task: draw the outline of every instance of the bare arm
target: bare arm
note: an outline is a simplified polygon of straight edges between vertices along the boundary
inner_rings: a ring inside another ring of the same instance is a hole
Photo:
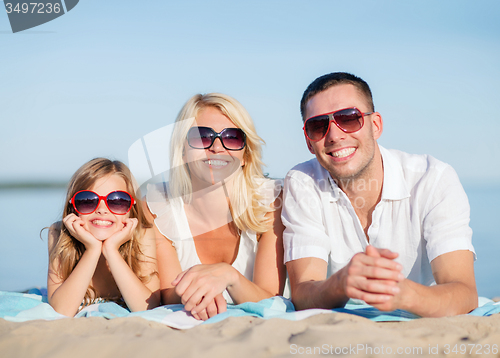
[[[281,221],[281,205],[276,205],[278,209],[266,215],[272,219],[272,226],[267,232],[263,233],[259,241],[255,264],[253,281],[249,280],[227,263],[221,263],[209,265],[198,265],[182,273],[174,282],[177,294],[181,295],[186,308],[192,312],[197,312],[204,309],[213,298],[227,289],[235,304],[249,301],[256,302],[277,295],[282,294],[286,277],[285,268],[283,264],[283,248],[282,235],[284,227]],[[281,198],[277,198],[275,204],[281,203]]]
[[[160,287],[158,275],[154,274],[157,270],[156,259],[156,250],[154,233],[152,229],[146,229],[142,240],[141,249],[143,253],[140,264],[140,274],[148,277],[148,281],[144,284],[136,275],[120,254],[118,250],[123,240],[113,240],[116,234],[104,241],[102,252],[107,261],[111,273],[127,305],[131,311],[142,311],[156,307],[160,304]],[[124,235],[129,239],[135,226],[132,222],[137,222],[137,219],[128,219],[125,226],[122,230]]]
[[[282,193],[273,204],[274,211],[267,214],[267,218],[272,218],[272,224],[271,229],[261,235],[258,245],[254,267],[253,283],[249,281],[239,273],[239,282],[228,287],[228,291],[236,304],[248,301],[256,302],[274,296],[283,294],[286,277],[286,269],[283,263],[283,256],[284,252],[283,245],[283,236],[284,226],[281,220],[281,213]]]
[[[327,270],[327,264],[324,260],[317,258],[310,257],[287,262],[286,266],[290,282],[292,300],[297,310],[312,308],[331,308],[343,306],[348,299],[342,292],[340,282],[337,273],[326,280]]]
[[[425,286],[406,279],[400,283],[401,292],[391,300],[380,305],[373,305],[381,310],[392,310],[398,308],[404,309],[424,317],[436,317],[449,316],[467,313],[478,307],[478,299],[474,275],[473,260],[474,262],[473,253],[466,250],[460,250],[441,255],[435,258],[431,263],[431,267],[437,284],[433,286]]]
[[[158,269],[160,281],[161,300],[163,304],[168,304],[183,303],[180,295],[176,292],[176,288],[172,283],[182,272],[177,253],[171,241],[165,238],[159,231],[155,224],[153,228],[155,237],[158,262]],[[218,314],[226,311],[226,303],[221,293],[214,297],[207,305],[205,309],[192,313],[195,318],[205,320]]]
[[[396,283],[404,278],[400,272],[402,266],[391,259],[398,256],[388,250],[382,250],[387,257],[371,257],[364,253],[357,253],[346,266],[331,276],[327,278],[327,264],[324,260],[312,257],[289,261],[287,266],[292,292],[292,301],[297,309],[318,308],[324,308],[329,309],[344,306],[350,297],[360,299],[374,303],[382,303],[391,299],[395,291],[400,292]],[[368,246],[367,251],[376,250],[374,247]]]
[[[156,246],[158,262],[158,269],[160,281],[161,300],[163,304],[170,304],[181,303],[181,299],[175,292],[175,286],[172,285],[172,281],[182,272],[178,257],[175,249],[171,241],[164,237],[159,231],[155,224],[154,229],[156,237]]]
[[[48,300],[51,305],[57,312],[67,316],[74,316],[77,312],[82,302],[96,269],[101,253],[101,249],[102,243],[93,237],[84,235],[85,239],[80,240],[87,247],[78,263],[67,279],[63,281],[58,260],[49,263],[47,286]],[[59,236],[60,227],[63,223],[58,223],[51,226],[49,230],[49,235],[48,244],[50,253],[56,244]],[[82,222],[73,214],[64,218],[64,225],[83,234]]]

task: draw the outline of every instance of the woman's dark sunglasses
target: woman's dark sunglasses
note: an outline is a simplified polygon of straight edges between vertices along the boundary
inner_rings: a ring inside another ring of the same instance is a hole
[[[355,107],[351,108],[348,108],[329,113],[323,114],[309,118],[305,121],[303,129],[308,139],[312,141],[318,141],[324,138],[330,129],[331,122],[334,122],[339,129],[346,133],[352,133],[361,129],[364,124],[364,116],[372,114],[375,112],[363,113]]]
[[[236,128],[225,128],[219,133],[215,132],[211,127],[191,127],[187,135],[187,140],[190,147],[197,149],[207,149],[212,146],[216,138],[219,138],[223,146],[227,150],[234,150],[232,151],[242,150],[246,144],[246,136],[242,129]]]
[[[112,214],[123,215],[129,212],[134,202],[134,200],[129,193],[122,191],[114,191],[105,196],[100,196],[95,192],[87,190],[83,190],[76,193],[69,202],[70,202],[77,213],[85,215],[93,213],[98,208],[100,200],[104,200],[107,207]]]

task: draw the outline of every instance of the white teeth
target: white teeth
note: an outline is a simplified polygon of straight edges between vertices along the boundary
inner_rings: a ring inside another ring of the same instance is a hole
[[[99,226],[108,226],[112,224],[112,222],[111,221],[101,220],[93,220],[92,223]]]
[[[203,162],[206,164],[216,166],[224,166],[228,164],[226,161],[218,160],[207,160]]]
[[[334,157],[341,158],[346,157],[354,153],[355,149],[356,148],[348,148],[333,152],[329,153]]]

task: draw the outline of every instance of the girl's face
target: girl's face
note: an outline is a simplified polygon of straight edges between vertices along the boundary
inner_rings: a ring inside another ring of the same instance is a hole
[[[110,212],[104,201],[100,200],[98,207],[93,213],[86,215],[79,214],[79,216],[84,222],[84,227],[97,239],[103,241],[122,229],[124,225],[125,220],[130,217],[130,211],[123,215],[114,214]],[[112,174],[99,179],[95,182],[94,186],[88,189],[95,192],[100,196],[105,196],[114,191],[129,191],[123,178],[115,174]]]
[[[212,185],[225,179],[244,165],[244,157],[245,148],[241,150],[226,150],[222,144],[218,137],[208,149],[195,149],[190,147],[186,141],[184,148],[184,161],[188,164],[190,171],[194,191],[200,184],[203,188],[203,183]],[[208,127],[219,133],[226,128],[238,128],[235,124],[216,107],[209,106],[200,110],[192,127]]]

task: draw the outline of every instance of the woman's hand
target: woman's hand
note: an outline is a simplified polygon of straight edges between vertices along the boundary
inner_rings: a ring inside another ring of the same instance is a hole
[[[102,247],[102,242],[94,237],[84,226],[85,224],[81,218],[76,215],[72,213],[66,216],[63,220],[65,226],[73,237],[79,241],[84,245],[87,250],[94,248],[99,248],[100,252]]]
[[[204,321],[219,314],[227,311],[227,305],[226,301],[221,292],[221,294],[216,295],[212,302],[209,302],[206,308],[202,310],[197,313],[192,313],[193,317],[199,320],[203,320]]]
[[[238,272],[230,265],[226,263],[219,263],[207,265],[196,265],[187,270],[180,273],[172,283],[175,288],[175,292],[181,298],[181,302],[185,305],[185,309],[191,312],[195,318],[204,318],[205,314],[211,317],[217,307],[217,313],[225,312],[225,306],[222,312],[218,307],[222,304],[218,298],[216,301],[216,296],[220,295],[230,286],[238,280]]]
[[[137,226],[138,222],[138,218],[128,218],[122,223],[123,225],[122,229],[116,232],[108,238],[103,241],[103,245],[102,249],[104,255],[111,250],[117,251],[121,245],[131,239],[133,231]]]

